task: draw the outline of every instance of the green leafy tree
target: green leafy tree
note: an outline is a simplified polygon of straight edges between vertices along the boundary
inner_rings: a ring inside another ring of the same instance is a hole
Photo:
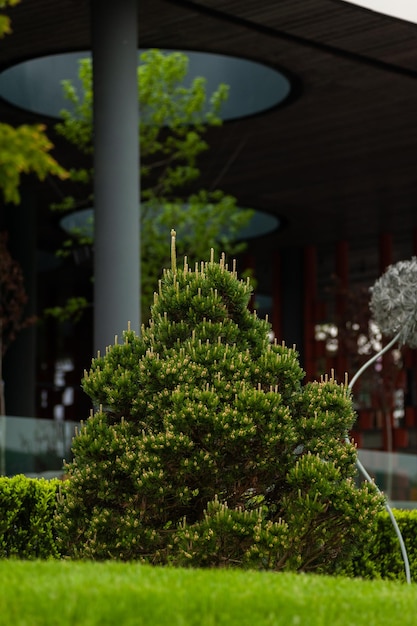
[[[0,123],[0,188],[5,202],[19,204],[20,200],[19,188],[22,175],[33,173],[41,180],[45,179],[47,175],[55,175],[62,179],[67,177],[68,173],[62,168],[50,154],[53,145],[45,134],[45,127],[41,125],[23,125],[16,128],[4,123]],[[27,300],[22,273],[19,264],[11,257],[7,248],[7,236],[5,232],[0,234],[0,396],[0,415],[5,415],[4,391],[2,377],[2,361],[6,351],[18,332],[28,325],[34,322],[34,318],[25,317],[24,310]],[[6,15],[0,13],[0,38],[12,32],[10,18]],[[19,0],[0,0],[0,10],[18,4]]]
[[[40,180],[44,180],[48,175],[55,175],[62,179],[66,178],[68,174],[51,155],[53,145],[45,133],[45,126],[40,124],[34,125],[23,125],[16,128],[4,123],[0,123],[0,186],[5,202],[19,204],[20,200],[19,188],[22,174],[34,173]],[[2,14],[0,18],[0,38],[12,32],[10,18]],[[0,9],[18,4],[19,0],[0,0]]]
[[[44,180],[48,175],[55,175],[62,179],[67,177],[66,170],[57,163],[50,153],[53,145],[45,134],[45,126],[40,124],[34,125],[22,125],[16,128],[0,122],[0,186],[5,202],[20,204],[19,188],[22,174],[34,173],[40,180]]]
[[[253,214],[252,210],[242,210],[237,207],[235,198],[218,190],[195,190],[200,171],[197,164],[198,157],[209,147],[203,136],[207,127],[221,125],[219,111],[228,94],[228,87],[222,84],[208,99],[205,79],[201,77],[194,78],[189,86],[184,86],[188,70],[188,57],[180,52],[166,53],[152,49],[141,54],[141,63],[138,68],[138,96],[140,111],[139,135],[141,159],[141,250],[143,319],[147,319],[153,295],[153,290],[162,269],[167,263],[165,240],[172,224],[176,224],[180,254],[187,251],[190,261],[207,257],[211,247],[221,248],[230,254],[236,254],[244,249],[244,243],[235,241],[239,230],[247,224]],[[58,132],[87,156],[93,153],[93,136],[92,113],[93,109],[92,66],[90,59],[82,59],[79,67],[80,91],[69,81],[64,81],[64,93],[72,108],[62,112],[62,121],[56,127]],[[92,192],[77,197],[67,197],[53,208],[69,210],[93,205]],[[73,245],[83,245],[91,241],[92,223],[84,229],[77,229],[66,243],[65,252],[69,253]],[[91,187],[92,171],[86,167],[71,171],[71,178],[78,183],[85,183]]]
[[[102,356],[95,359],[82,384],[96,408],[73,441],[74,460],[66,468],[69,478],[57,512],[61,552],[74,558],[138,560],[152,563],[197,566],[238,566],[265,569],[332,572],[346,564],[353,553],[365,545],[382,500],[371,483],[355,487],[357,448],[344,439],[355,418],[348,388],[331,379],[302,386],[303,373],[294,350],[269,341],[270,325],[247,310],[252,288],[248,281],[239,280],[234,268],[230,271],[224,261],[203,263],[191,271],[185,258],[184,268],[177,269],[174,249],[171,270],[165,271],[153,304],[151,320],[140,337],[130,330]]]
[[[10,17],[4,14],[0,14],[0,37],[1,37],[12,32],[11,23]],[[8,7],[17,5],[21,0],[0,0],[0,9],[2,10]]]

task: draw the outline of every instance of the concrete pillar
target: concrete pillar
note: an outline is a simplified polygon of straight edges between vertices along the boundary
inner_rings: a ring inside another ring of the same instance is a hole
[[[120,335],[130,322],[133,329],[139,331],[140,325],[140,232],[138,112],[137,73],[138,44],[137,37],[137,1],[91,0],[94,107],[94,195],[95,217],[94,310],[94,349],[104,352],[106,346],[114,343],[115,334]]]

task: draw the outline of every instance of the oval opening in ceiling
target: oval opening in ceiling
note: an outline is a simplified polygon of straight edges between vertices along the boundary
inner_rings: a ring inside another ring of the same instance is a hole
[[[283,73],[260,63],[236,57],[210,53],[183,51],[189,59],[189,69],[185,86],[198,76],[205,77],[208,97],[215,91],[220,83],[228,85],[230,89],[228,101],[223,104],[220,116],[224,120],[240,119],[267,110],[280,104],[291,94],[291,83]],[[79,61],[84,58],[91,57],[91,52],[85,51],[52,55],[26,61],[7,69],[0,74],[0,96],[8,102],[22,109],[59,119],[62,109],[71,110],[71,104],[63,97],[62,80],[71,80],[78,91],[81,89],[78,73]],[[173,50],[162,50],[167,54]]]

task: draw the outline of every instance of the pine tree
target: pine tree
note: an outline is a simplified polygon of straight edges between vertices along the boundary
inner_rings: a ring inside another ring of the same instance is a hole
[[[348,387],[330,378],[302,386],[303,373],[295,350],[270,341],[270,325],[248,309],[252,286],[237,277],[235,266],[230,271],[223,257],[189,268],[185,259],[183,268],[177,269],[173,234],[172,268],[164,272],[153,306],[151,320],[139,337],[131,329],[102,356],[98,355],[82,383],[96,407],[73,441],[74,460],[66,467],[69,478],[57,511],[61,551],[74,558],[138,560],[159,564],[202,566],[233,566],[330,572],[341,566],[366,539],[382,501],[372,484],[355,486],[356,447],[344,439],[355,418]]]

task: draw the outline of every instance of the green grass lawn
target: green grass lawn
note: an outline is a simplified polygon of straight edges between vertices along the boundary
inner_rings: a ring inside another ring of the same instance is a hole
[[[123,626],[127,625],[168,626],[270,626],[275,625],[342,626],[415,626],[417,618],[417,586],[399,583],[284,573],[269,573],[235,570],[192,570],[143,566],[136,564],[53,561],[31,562],[4,560],[0,564],[0,623],[4,626]]]

